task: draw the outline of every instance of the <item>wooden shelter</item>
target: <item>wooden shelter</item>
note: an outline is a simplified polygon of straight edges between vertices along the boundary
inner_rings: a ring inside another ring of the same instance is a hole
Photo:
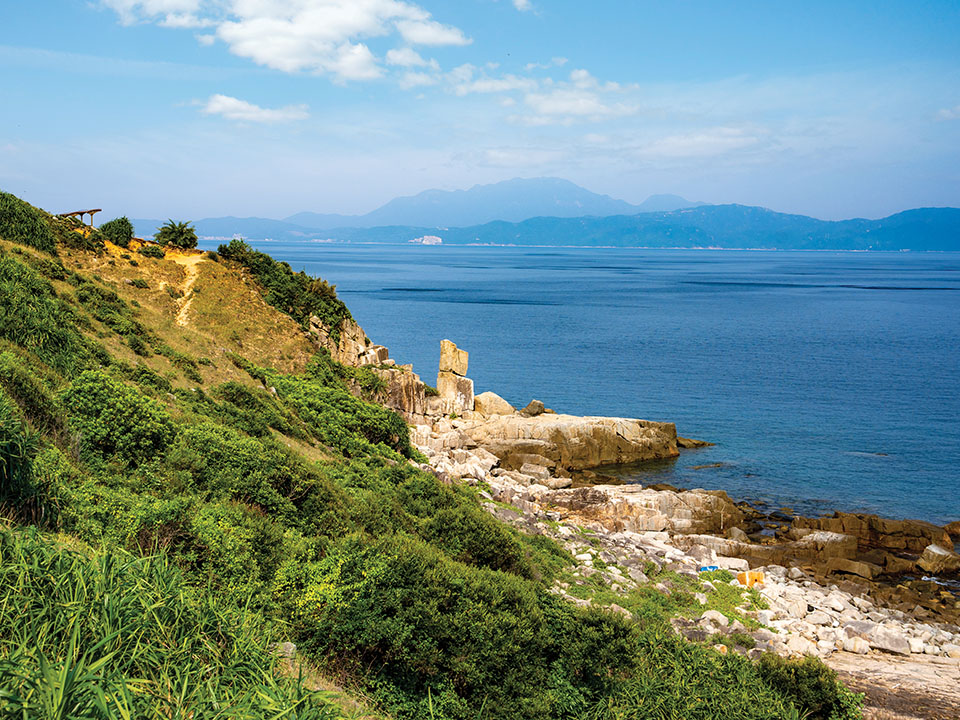
[[[89,225],[93,227],[93,217],[95,213],[102,212],[102,209],[90,209],[88,210],[82,210],[65,213],[61,213],[61,217],[74,217],[79,216],[83,224],[84,222],[84,216],[90,214],[90,220]]]

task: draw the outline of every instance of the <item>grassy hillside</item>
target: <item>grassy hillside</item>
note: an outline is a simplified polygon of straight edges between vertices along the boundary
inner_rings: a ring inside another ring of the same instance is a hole
[[[395,718],[855,718],[854,701],[821,664],[756,663],[680,639],[653,602],[631,619],[600,609],[581,610],[547,591],[570,558],[553,541],[516,532],[484,512],[471,488],[444,485],[409,461],[417,456],[401,417],[347,389],[377,386],[362,370],[340,367],[307,340],[301,326],[309,313],[333,320],[350,317],[332,288],[236,244],[219,255],[170,250],[143,255],[135,242],[122,249],[5,195],[0,196],[0,501],[11,528],[0,533],[0,715],[21,717],[333,717],[344,712],[341,701],[306,689],[270,650],[274,642],[293,641],[325,677],[364,692]]]

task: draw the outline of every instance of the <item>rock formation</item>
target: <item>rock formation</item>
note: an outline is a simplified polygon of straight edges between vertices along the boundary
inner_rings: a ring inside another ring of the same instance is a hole
[[[468,362],[468,353],[457,348],[455,344],[448,340],[441,340],[441,355],[437,386],[441,402],[440,410],[445,414],[451,414],[462,415],[465,411],[474,411],[474,388],[473,381],[466,377]]]
[[[511,415],[515,413],[516,409],[500,396],[490,391],[487,391],[475,396],[474,401],[474,410],[480,414],[488,417],[498,415]]]
[[[545,413],[531,416],[515,415],[498,417],[476,423],[463,429],[479,445],[499,457],[503,466],[510,469],[518,469],[525,463],[531,463],[551,469],[580,470],[615,464],[625,464],[677,456],[676,431],[674,424],[624,418],[584,417]]]

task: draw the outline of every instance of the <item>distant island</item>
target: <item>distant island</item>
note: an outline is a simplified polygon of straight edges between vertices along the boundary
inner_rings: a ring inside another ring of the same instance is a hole
[[[195,221],[199,236],[209,238],[239,236],[253,240],[297,241],[319,239],[351,243],[411,243],[430,236],[441,236],[445,245],[484,244],[492,245],[815,250],[960,251],[960,208],[915,208],[880,219],[855,219],[831,221],[739,204],[710,205],[673,195],[656,195],[637,205],[594,193],[567,181],[553,178],[511,180],[461,191],[427,191],[411,197],[398,198],[365,215],[350,216],[301,213],[283,219],[222,217]],[[161,222],[156,220],[133,220],[141,236],[151,236]]]

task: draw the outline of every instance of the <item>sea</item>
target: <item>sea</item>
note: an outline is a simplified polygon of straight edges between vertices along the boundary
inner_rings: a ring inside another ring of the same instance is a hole
[[[490,389],[520,408],[536,397],[557,412],[585,415],[611,415],[675,422],[680,435],[716,443],[712,448],[683,452],[678,459],[616,470],[625,481],[723,490],[760,508],[818,517],[838,510],[945,523],[960,519],[960,253],[883,253],[326,244],[265,241],[251,244],[294,267],[330,281],[372,341],[387,346],[397,363],[411,363],[425,381],[435,385],[441,339],[448,338],[469,352],[469,372],[478,393]]]

